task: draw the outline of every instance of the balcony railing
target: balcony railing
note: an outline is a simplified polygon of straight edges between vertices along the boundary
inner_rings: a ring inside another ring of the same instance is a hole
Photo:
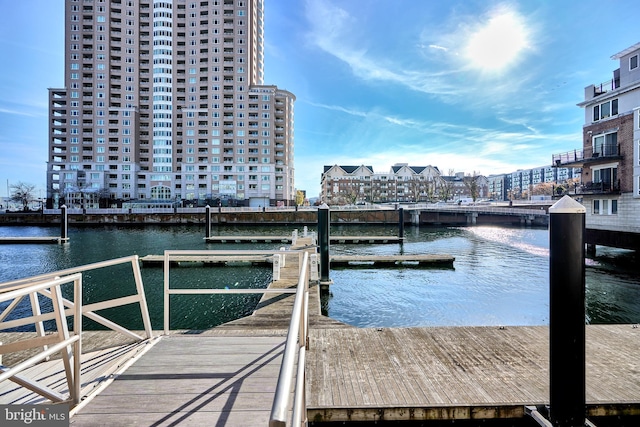
[[[618,156],[620,155],[620,149],[619,144],[601,144],[592,148],[591,158],[607,157]]]
[[[597,96],[614,90],[620,87],[620,82],[619,78],[617,78],[595,85],[594,86],[594,96]]]
[[[558,154],[552,154],[552,164],[556,166],[578,162],[581,162],[583,159],[583,150],[574,150],[569,152]]]
[[[582,163],[585,161],[594,161],[601,158],[616,157],[620,156],[620,148],[619,144],[601,144],[594,147],[589,147],[585,150],[575,150],[564,153],[552,155],[552,165],[558,167],[565,165],[569,166],[576,163]]]
[[[614,193],[620,191],[620,182],[619,180],[616,182],[602,182],[604,181],[596,182],[586,182],[579,186],[577,190],[578,194],[595,194]]]

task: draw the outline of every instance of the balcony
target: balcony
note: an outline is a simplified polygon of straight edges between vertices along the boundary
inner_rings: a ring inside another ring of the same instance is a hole
[[[615,182],[606,182],[602,181],[598,182],[587,182],[583,183],[577,187],[576,192],[578,194],[605,194],[620,193],[620,182],[619,180]]]
[[[613,79],[606,82],[601,83],[597,85],[593,85],[594,89],[593,90],[593,96],[595,97],[601,95],[619,88],[620,86],[620,81],[619,77]]]
[[[552,155],[552,167],[570,167],[575,168],[582,167],[586,164],[606,159],[608,160],[621,158],[620,148],[619,144],[603,144],[593,147],[588,147],[584,150],[575,150],[563,153]]]

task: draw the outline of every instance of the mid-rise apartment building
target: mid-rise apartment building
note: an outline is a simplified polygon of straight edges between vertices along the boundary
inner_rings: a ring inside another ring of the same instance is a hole
[[[328,204],[352,204],[369,202],[374,203],[397,202],[423,202],[436,200],[440,190],[439,186],[444,183],[437,168],[432,166],[410,166],[404,163],[392,165],[388,173],[375,173],[372,166],[347,166],[341,165],[325,166],[321,178],[321,198]]]
[[[613,79],[601,84],[590,85],[585,88],[585,100],[577,105],[584,108],[585,119],[583,130],[582,148],[553,156],[553,162],[558,166],[582,166],[582,180],[577,190],[578,196],[586,207],[587,241],[591,244],[599,244],[634,249],[640,249],[640,146],[640,42],[612,56],[620,65],[613,73]]]
[[[247,205],[292,204],[295,199],[294,180],[294,95],[273,85],[264,85],[264,0],[65,0],[65,87],[49,89],[49,152],[47,178],[48,206],[56,207],[63,202],[72,207],[97,207],[99,201],[115,204],[124,200],[169,201],[228,199]]]

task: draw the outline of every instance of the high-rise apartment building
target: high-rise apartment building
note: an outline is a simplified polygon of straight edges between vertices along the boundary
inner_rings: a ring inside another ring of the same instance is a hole
[[[48,204],[54,208],[63,202],[70,207],[97,207],[99,202],[110,205],[127,200],[171,202],[189,200],[229,199],[245,205],[291,204],[295,200],[293,159],[294,153],[294,94],[264,83],[264,1],[258,0],[65,0],[65,88],[49,89],[50,114],[47,189]]]

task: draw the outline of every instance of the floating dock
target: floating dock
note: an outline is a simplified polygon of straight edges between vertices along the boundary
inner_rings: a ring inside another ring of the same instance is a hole
[[[307,411],[309,420],[342,423],[357,422],[428,420],[479,420],[502,418],[524,418],[526,406],[543,406],[549,404],[549,326],[489,327],[359,328],[324,330],[312,328],[307,356]],[[588,417],[621,416],[640,416],[640,364],[637,355],[640,330],[633,325],[586,325],[586,412]],[[597,425],[597,419],[590,418]]]
[[[438,255],[419,254],[415,255],[330,255],[330,263],[332,267],[405,267],[409,268],[434,266],[441,267],[452,267],[456,257],[449,255]],[[243,255],[233,256],[217,255],[215,256],[191,256],[185,257],[173,256],[170,261],[172,266],[191,266],[196,265],[219,266],[227,266],[273,264],[272,256],[266,255]],[[143,266],[162,266],[165,258],[161,255],[147,255],[139,259]]]
[[[233,256],[217,255],[215,256],[172,256],[170,262],[172,266],[192,266],[198,264],[210,266],[229,266],[249,264],[251,265],[264,264],[272,264],[272,256],[266,255],[239,255]],[[164,255],[147,255],[139,259],[143,266],[162,266],[164,262]]]
[[[452,267],[456,257],[449,255],[439,255],[417,254],[415,255],[336,255],[330,256],[330,263],[332,267],[356,267],[360,266],[365,267],[371,266],[380,267],[416,267],[439,266],[448,266]]]
[[[292,243],[292,236],[212,236],[203,238],[208,243]],[[402,243],[404,239],[396,236],[330,236],[330,242],[333,244],[391,244]]]
[[[60,243],[68,241],[68,238],[56,237],[0,237],[0,244],[37,244]]]

